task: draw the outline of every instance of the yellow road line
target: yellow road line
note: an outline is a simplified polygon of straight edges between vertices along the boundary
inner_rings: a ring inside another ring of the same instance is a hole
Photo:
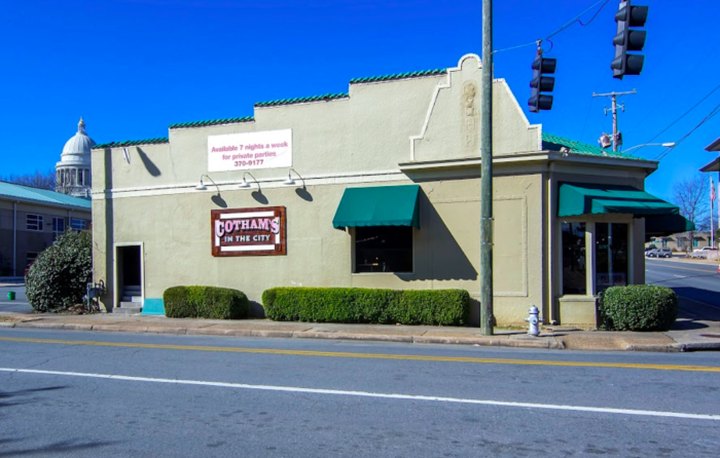
[[[437,356],[372,353],[337,352],[239,347],[231,347],[184,345],[91,341],[54,339],[25,338],[0,337],[0,341],[23,343],[53,344],[62,345],[152,349],[214,352],[258,354],[359,359],[397,360],[408,361],[443,362],[539,366],[610,368],[652,370],[702,372],[720,373],[720,366],[682,365],[633,363],[536,360],[520,359]]]

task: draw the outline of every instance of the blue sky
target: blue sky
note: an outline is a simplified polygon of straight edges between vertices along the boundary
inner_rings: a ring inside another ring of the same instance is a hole
[[[66,140],[75,133],[79,117],[84,116],[89,134],[97,143],[167,136],[167,128],[171,123],[252,115],[254,102],[347,91],[350,78],[455,66],[462,55],[472,52],[481,54],[481,1],[279,0],[255,1],[211,0],[26,0],[4,3],[0,23],[0,124],[3,164],[0,176],[52,170]],[[672,201],[672,183],[694,177],[700,167],[715,157],[703,149],[720,135],[720,115],[695,128],[720,105],[720,59],[717,23],[720,6],[716,0],[635,0],[635,4],[649,5],[643,74],[615,80],[609,68],[618,0],[495,0],[494,9],[495,78],[505,78],[532,123],[542,123],[544,131],[594,144],[602,132],[611,132],[611,117],[602,110],[611,104],[608,98],[592,97],[593,92],[637,90],[638,94],[620,98],[626,109],[618,116],[626,148],[648,142],[678,141],[692,131],[673,151],[649,146],[632,153],[651,160],[662,157],[659,168],[646,182],[648,191]],[[558,58],[554,109],[536,114],[527,112],[534,40],[544,39],[545,56]],[[578,21],[555,34],[585,10]]]

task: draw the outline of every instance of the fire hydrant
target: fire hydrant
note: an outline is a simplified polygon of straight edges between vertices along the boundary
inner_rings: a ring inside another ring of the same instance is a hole
[[[528,335],[537,336],[539,335],[539,311],[537,307],[533,305],[529,310],[529,315],[526,320],[529,324]]]

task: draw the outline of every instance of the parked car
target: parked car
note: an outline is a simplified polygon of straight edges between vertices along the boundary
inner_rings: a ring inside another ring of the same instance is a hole
[[[707,246],[697,249],[695,249],[690,255],[691,258],[701,259],[705,259],[709,257],[710,253],[717,253],[718,249],[714,247]]]
[[[646,256],[648,257],[663,258],[671,258],[672,256],[672,252],[670,249],[666,248],[655,248],[657,249],[653,249],[646,252]]]

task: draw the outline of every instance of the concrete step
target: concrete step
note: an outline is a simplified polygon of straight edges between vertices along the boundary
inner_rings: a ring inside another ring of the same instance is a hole
[[[123,295],[121,299],[122,302],[142,303],[143,298],[139,295],[135,295],[131,296],[127,295]]]
[[[121,302],[118,307],[113,310],[113,313],[128,314],[138,314],[142,312],[142,306],[140,302]]]

